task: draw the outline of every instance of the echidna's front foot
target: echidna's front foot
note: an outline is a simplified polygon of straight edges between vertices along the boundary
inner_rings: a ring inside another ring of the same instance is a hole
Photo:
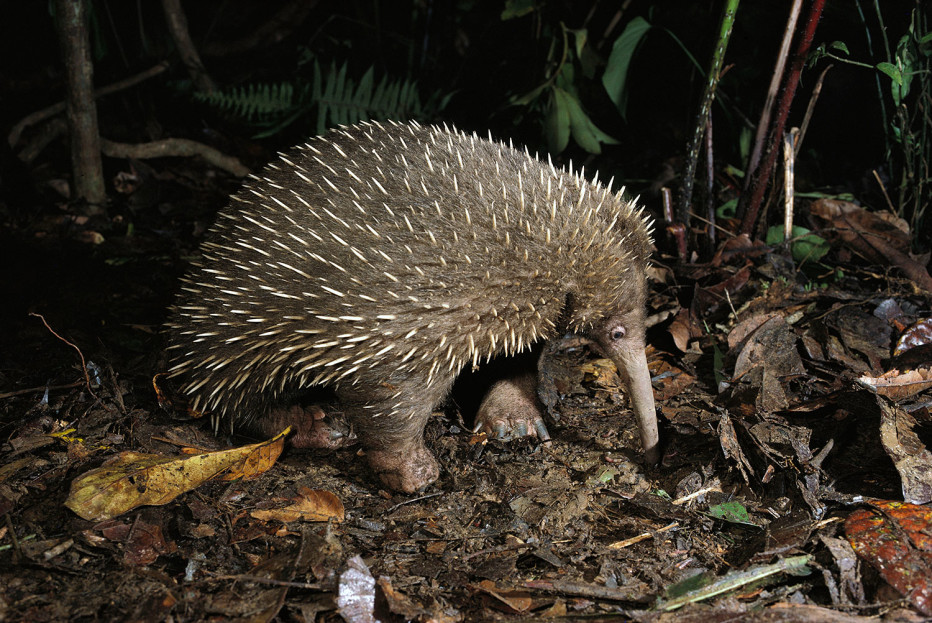
[[[367,455],[370,466],[388,488],[405,493],[413,493],[422,489],[436,480],[439,476],[439,465],[433,455],[424,445],[422,440],[418,439],[415,443],[398,444],[376,449],[367,449]]]
[[[550,437],[542,417],[542,408],[536,394],[537,378],[532,372],[496,382],[490,389],[479,407],[473,432],[485,432],[494,439],[505,440],[526,436],[537,437],[544,441],[548,441]]]

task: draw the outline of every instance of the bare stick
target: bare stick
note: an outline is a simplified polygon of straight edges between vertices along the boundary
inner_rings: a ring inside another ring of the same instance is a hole
[[[759,164],[764,143],[770,123],[773,106],[777,96],[780,82],[784,74],[786,61],[789,54],[790,47],[802,5],[802,0],[794,0],[787,22],[766,98],[758,125],[752,150],[746,170],[745,183],[745,190],[749,188],[750,181]]]
[[[213,81],[208,74],[190,36],[186,16],[179,0],[162,0],[162,4],[169,30],[185,66],[197,90],[203,92],[213,92],[215,88]]]
[[[872,169],[872,173],[878,184],[887,202],[889,210],[891,214],[896,215],[896,211],[890,198],[883,182],[876,169]]]
[[[244,177],[250,173],[249,169],[236,158],[225,154],[210,146],[192,140],[179,138],[172,138],[141,144],[127,144],[101,139],[101,149],[105,155],[115,158],[132,158],[143,159],[167,157],[182,157],[199,156],[212,165],[239,177]]]
[[[834,65],[828,65],[821,73],[815,85],[801,125],[799,131],[799,135],[796,141],[795,148],[795,156],[799,154],[800,147],[812,116],[817,101],[818,101],[822,86],[827,73]]]
[[[802,70],[809,53],[818,23],[825,4],[825,0],[813,0],[805,28],[798,43],[790,70],[787,73],[775,120],[772,125],[770,136],[777,137],[782,136],[791,104],[795,96]],[[766,188],[776,161],[777,152],[770,140],[770,145],[766,150],[763,161],[758,171],[747,173],[754,176],[748,191],[741,198],[739,214],[743,214],[740,233],[751,234],[757,223]]]
[[[784,193],[785,197],[784,232],[784,241],[789,241],[792,236],[792,226],[794,218],[794,174],[796,147],[797,138],[799,134],[799,128],[792,128],[784,138]]]
[[[3,399],[20,395],[29,394],[41,391],[65,389],[69,389],[81,386],[83,383],[79,381],[62,385],[48,385],[0,393],[0,399]]]

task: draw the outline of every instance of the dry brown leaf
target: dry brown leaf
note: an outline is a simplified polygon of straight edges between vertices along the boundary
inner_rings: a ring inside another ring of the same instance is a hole
[[[932,387],[932,370],[926,369],[919,369],[901,373],[895,369],[876,377],[866,374],[857,379],[858,384],[878,394],[896,400],[903,400],[920,392]]]
[[[773,318],[782,315],[777,312],[770,312],[754,315],[746,318],[730,330],[727,337],[727,342],[730,349],[734,349],[742,343],[766,322]]]
[[[907,502],[913,504],[926,504],[932,501],[932,481],[928,478],[932,470],[932,454],[917,433],[918,423],[914,416],[886,400],[878,398],[877,402],[881,412],[881,417],[879,430],[881,443],[886,453],[890,458],[900,476],[903,498]]]
[[[679,395],[696,381],[695,377],[691,375],[682,369],[662,360],[658,360],[655,365],[650,365],[650,370],[655,391],[655,396],[657,400],[664,401]]]
[[[238,478],[253,478],[270,468],[282,451],[285,435],[290,431],[290,427],[270,440],[237,448],[201,454],[169,457],[135,452],[124,452],[109,460],[100,467],[84,474],[73,481],[65,505],[84,519],[99,521],[115,517],[134,508],[145,505],[162,505],[209,480],[233,474]]]
[[[505,588],[500,587],[490,580],[483,580],[478,584],[478,588],[497,600],[496,605],[507,609],[515,613],[521,613],[529,611],[533,604],[533,599],[528,591]]]
[[[902,223],[898,223],[896,219],[886,219],[848,202],[826,199],[819,199],[810,206],[811,213],[830,222],[830,231],[844,242],[846,246],[854,250],[873,263],[891,263],[901,270],[921,288],[932,291],[932,279],[924,265],[909,256],[910,240],[909,234],[904,232]]]
[[[616,368],[611,360],[603,358],[599,358],[585,363],[580,368],[584,375],[583,382],[590,383],[603,387],[610,387],[617,386],[618,382],[618,378],[616,375]]]
[[[668,326],[668,331],[673,339],[675,344],[680,351],[685,352],[688,350],[688,344],[691,339],[701,337],[702,331],[697,325],[689,310],[684,308],[680,310],[673,322]]]
[[[305,487],[299,487],[299,497],[294,499],[294,504],[278,509],[261,509],[252,511],[250,515],[254,518],[262,521],[277,520],[287,523],[299,520],[313,522],[322,522],[331,519],[341,522],[345,519],[344,507],[340,499],[330,491],[322,490],[316,490]]]

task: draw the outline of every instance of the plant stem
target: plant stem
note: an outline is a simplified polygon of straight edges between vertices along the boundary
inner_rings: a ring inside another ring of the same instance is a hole
[[[706,86],[696,123],[693,136],[687,154],[687,166],[684,175],[678,218],[680,222],[688,226],[693,187],[695,182],[695,176],[702,138],[708,123],[712,104],[720,77],[724,57],[733,27],[736,13],[740,0],[727,0],[722,18],[719,38],[714,52]]]
[[[825,0],[813,0],[805,28],[796,50],[791,67],[786,79],[774,122],[763,163],[752,182],[750,191],[742,196],[738,214],[743,214],[740,233],[751,235],[755,227],[765,191],[775,163],[777,152],[774,146],[782,143],[782,137],[791,104],[798,86],[801,72],[807,58],[817,26],[825,4]]]
[[[746,173],[744,190],[748,189],[754,173],[758,167],[769,127],[774,104],[777,96],[781,79],[785,71],[786,60],[789,55],[793,34],[796,30],[796,26],[802,5],[802,0],[794,0],[788,17],[780,47],[775,64],[765,103],[762,109],[752,150],[746,169]]]

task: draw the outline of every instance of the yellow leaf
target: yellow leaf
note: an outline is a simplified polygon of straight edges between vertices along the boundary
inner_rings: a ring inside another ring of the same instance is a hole
[[[209,480],[217,478],[254,478],[271,467],[282,451],[285,435],[290,432],[290,428],[265,442],[220,451],[170,457],[134,452],[124,452],[74,480],[65,505],[83,518],[97,521],[112,518],[142,505],[162,505]]]

